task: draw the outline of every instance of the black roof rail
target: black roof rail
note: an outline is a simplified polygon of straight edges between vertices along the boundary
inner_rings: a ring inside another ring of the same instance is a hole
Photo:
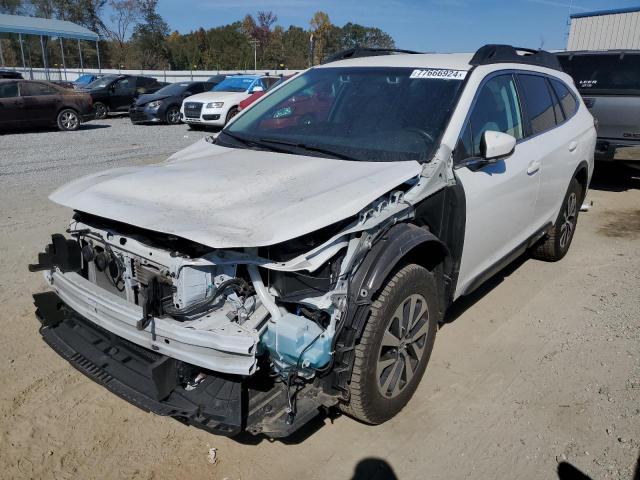
[[[468,64],[473,66],[486,65],[500,63],[516,63],[540,66],[557,70],[564,71],[555,55],[547,51],[516,47],[510,45],[490,44],[478,49]]]
[[[356,46],[356,47],[344,50],[336,53],[330,56],[321,63],[324,64],[347,59],[365,57],[386,55],[390,55],[399,53],[404,54],[418,54],[422,52],[400,49],[372,48],[360,47]]]

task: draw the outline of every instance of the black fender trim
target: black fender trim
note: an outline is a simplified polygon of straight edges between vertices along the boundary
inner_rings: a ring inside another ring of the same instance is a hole
[[[416,248],[430,243],[438,249],[444,259],[449,255],[448,247],[427,228],[405,223],[401,223],[392,227],[379,238],[362,261],[350,283],[347,299],[347,308],[334,345],[334,366],[326,376],[322,378],[321,385],[326,394],[337,396],[345,401],[349,399],[349,384],[355,353],[354,348],[362,333],[369,315],[369,308],[377,291],[383,286],[384,282],[398,265],[405,259],[412,255]],[[445,289],[443,284],[439,293],[442,300],[440,308],[444,308]],[[439,261],[434,264],[434,268],[440,268],[443,262]]]

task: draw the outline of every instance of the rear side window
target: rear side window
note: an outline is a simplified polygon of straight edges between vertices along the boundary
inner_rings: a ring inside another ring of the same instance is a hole
[[[573,77],[576,85],[581,93],[624,94],[640,93],[640,54],[619,54],[562,55],[558,57],[564,70]]]
[[[523,139],[523,128],[522,117],[519,105],[517,91],[513,76],[509,74],[497,76],[487,81],[481,88],[477,96],[467,124],[456,149],[456,160],[462,160],[467,158],[481,155],[481,145],[484,132],[489,131],[496,131],[509,134],[518,139]]]
[[[58,93],[54,88],[48,85],[40,83],[23,83],[22,90],[22,96],[38,96],[53,95]]]
[[[552,79],[550,81],[553,88],[559,100],[565,115],[567,119],[571,117],[576,113],[577,109],[577,101],[573,94],[565,84],[558,80]]]
[[[523,104],[528,116],[531,131],[530,134],[534,135],[552,128],[556,127],[556,119],[551,95],[545,77],[534,75],[518,74]]]
[[[18,85],[16,81],[11,83],[0,83],[0,98],[14,98],[19,96],[18,89]]]

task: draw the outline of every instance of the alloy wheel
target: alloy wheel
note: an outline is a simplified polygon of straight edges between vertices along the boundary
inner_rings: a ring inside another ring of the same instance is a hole
[[[65,130],[73,130],[77,128],[79,124],[79,120],[77,115],[71,111],[66,111],[61,114],[60,121],[62,125]]]
[[[412,294],[399,305],[390,320],[383,336],[377,361],[376,374],[378,390],[384,397],[392,398],[400,394],[409,383],[417,370],[425,349],[428,330],[429,311],[425,298],[419,294]]]
[[[180,119],[180,111],[176,108],[175,107],[168,110],[167,115],[167,122],[170,124],[175,124],[179,123]]]
[[[563,250],[567,246],[572,237],[575,225],[577,210],[577,197],[574,191],[572,192],[567,199],[566,205],[563,211],[563,218],[560,230],[560,246]]]

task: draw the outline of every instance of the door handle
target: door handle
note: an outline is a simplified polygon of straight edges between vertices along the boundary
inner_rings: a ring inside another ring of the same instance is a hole
[[[577,148],[578,145],[576,141],[573,141],[569,143],[568,148],[570,152],[574,152]]]
[[[539,160],[533,160],[528,164],[527,173],[528,175],[532,175],[536,173],[540,169],[541,165],[541,161]]]

